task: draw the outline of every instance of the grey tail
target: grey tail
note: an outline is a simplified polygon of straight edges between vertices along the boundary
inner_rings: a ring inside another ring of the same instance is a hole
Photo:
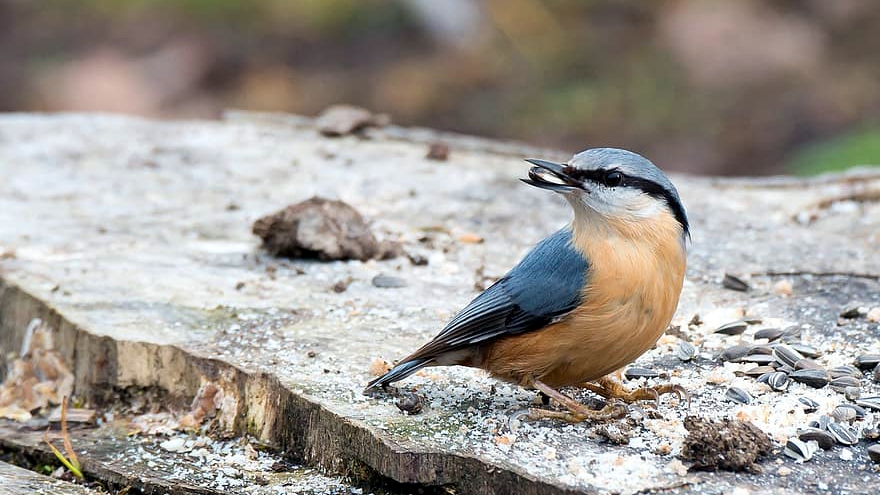
[[[365,392],[378,387],[384,387],[389,384],[403,379],[416,372],[423,367],[428,365],[433,360],[430,358],[420,358],[401,363],[396,366],[383,375],[369,382],[364,390]]]

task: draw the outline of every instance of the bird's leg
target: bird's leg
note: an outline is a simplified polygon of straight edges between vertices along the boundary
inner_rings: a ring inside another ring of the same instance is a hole
[[[536,380],[532,385],[540,392],[559,403],[568,410],[568,412],[531,408],[528,417],[533,420],[546,419],[560,419],[575,423],[588,420],[597,421],[603,421],[622,418],[626,415],[627,411],[624,405],[617,403],[610,403],[600,410],[590,409],[574,400],[543,383]]]
[[[658,403],[660,395],[673,393],[677,395],[682,399],[690,400],[690,397],[686,389],[679,385],[675,384],[665,384],[653,387],[645,387],[634,390],[631,390],[621,383],[608,375],[597,380],[593,383],[587,382],[580,385],[580,387],[585,388],[607,399],[619,399],[627,403],[631,403],[641,400],[652,400]]]

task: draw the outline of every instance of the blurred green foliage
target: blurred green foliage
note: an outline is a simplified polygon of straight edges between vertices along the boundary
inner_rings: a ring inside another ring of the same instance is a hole
[[[792,173],[805,176],[845,170],[857,166],[880,166],[880,126],[873,126],[845,133],[830,139],[808,144],[795,152],[787,165],[787,170]]]

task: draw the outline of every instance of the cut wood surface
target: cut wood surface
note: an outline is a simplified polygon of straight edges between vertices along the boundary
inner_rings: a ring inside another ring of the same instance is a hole
[[[820,349],[822,366],[849,364],[859,354],[880,351],[880,329],[864,313],[880,305],[880,172],[872,169],[806,180],[787,178],[732,179],[673,176],[693,224],[687,276],[674,330],[636,364],[658,370],[692,390],[691,406],[664,399],[655,413],[638,407],[619,446],[600,425],[510,421],[517,411],[531,406],[535,393],[493,381],[480,372],[456,368],[428,370],[399,384],[422,395],[425,409],[415,416],[402,413],[392,397],[365,397],[360,392],[382,360],[399,359],[434,335],[483,286],[509,269],[536,242],[569,221],[570,213],[562,198],[519,183],[528,166],[521,158],[565,159],[566,154],[498,142],[395,127],[367,128],[361,136],[323,137],[306,118],[234,112],[224,121],[163,122],[105,115],[5,115],[0,118],[0,304],[0,361],[15,358],[31,320],[38,317],[55,332],[55,347],[75,375],[74,394],[104,408],[125,388],[162,390],[164,404],[185,407],[208,384],[221,392],[216,419],[224,429],[257,437],[300,463],[334,473],[446,488],[458,493],[631,493],[653,490],[700,492],[710,486],[720,493],[739,487],[770,493],[827,487],[847,493],[875,493],[878,474],[865,453],[867,442],[822,453],[800,465],[781,454],[781,443],[812,416],[795,408],[798,395],[815,394],[825,415],[845,396],[795,383],[785,393],[751,390],[756,400],[745,406],[724,398],[729,385],[753,386],[734,374],[739,365],[720,366],[716,354],[762,327],[797,325],[805,342]],[[387,260],[349,261],[286,260],[267,255],[250,229],[255,219],[316,195],[346,201],[366,219],[379,241],[400,241],[403,255]],[[684,435],[683,419],[687,415],[749,419],[774,438],[775,452],[761,463],[763,474],[689,472],[678,456]],[[746,315],[759,320],[742,336],[713,335],[714,327]],[[744,279],[751,289],[740,293],[721,286],[725,271]],[[698,350],[695,360],[682,363],[674,354],[681,341],[691,341]],[[451,151],[444,162],[426,158],[431,142],[444,141]],[[403,279],[405,286],[379,288],[371,282],[379,274]],[[839,322],[841,310],[852,303],[866,311]],[[868,375],[861,382],[863,397],[880,394]],[[869,428],[878,416],[871,411],[858,429]]]

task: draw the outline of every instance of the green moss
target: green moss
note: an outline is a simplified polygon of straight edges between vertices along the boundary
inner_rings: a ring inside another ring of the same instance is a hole
[[[788,171],[795,174],[804,176],[844,170],[856,166],[863,166],[867,165],[876,166],[880,165],[880,127],[868,127],[849,132],[827,140],[807,145],[796,151],[786,165]]]

